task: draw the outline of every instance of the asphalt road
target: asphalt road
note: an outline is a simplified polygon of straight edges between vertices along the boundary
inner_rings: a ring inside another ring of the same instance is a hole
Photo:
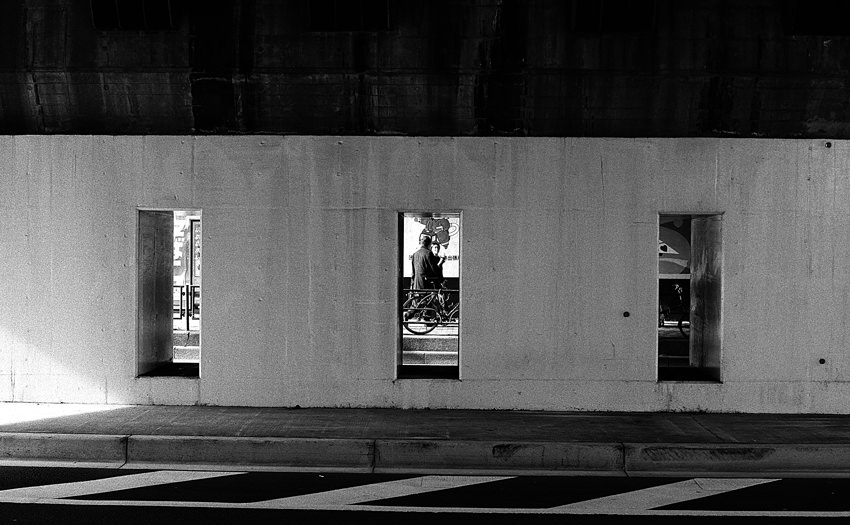
[[[325,473],[235,472],[28,467],[0,467],[0,523],[270,523],[314,523],[333,520],[348,523],[424,523],[444,525],[450,523],[609,523],[613,517],[619,523],[718,523],[737,517],[758,523],[809,523],[814,519],[846,522],[850,517],[850,478],[716,478],[525,476],[452,476]]]

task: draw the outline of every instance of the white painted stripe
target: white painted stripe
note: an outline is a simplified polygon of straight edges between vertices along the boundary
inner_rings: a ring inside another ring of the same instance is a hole
[[[351,487],[323,492],[264,501],[257,504],[271,508],[318,507],[341,505],[350,505],[365,502],[455,488],[509,479],[514,476],[447,476],[433,475]]]
[[[242,472],[171,471],[164,470],[92,480],[16,488],[0,491],[0,502],[65,498],[159,485],[178,482],[190,481],[243,474]]]
[[[627,513],[635,511],[650,510],[662,506],[673,504],[776,481],[776,479],[734,478],[695,478],[689,480],[578,502],[550,509],[554,512],[586,513]]]

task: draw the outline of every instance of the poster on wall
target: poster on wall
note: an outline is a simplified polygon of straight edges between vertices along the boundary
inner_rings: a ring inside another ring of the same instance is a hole
[[[412,277],[411,261],[413,253],[419,248],[419,238],[425,234],[432,238],[432,242],[440,244],[441,248],[440,252],[447,257],[446,261],[443,266],[443,275],[447,278],[459,277],[459,261],[461,236],[460,231],[460,219],[459,215],[439,214],[424,214],[420,215],[403,215],[403,277]]]
[[[663,217],[660,224],[658,245],[659,267],[658,274],[685,274],[689,272],[690,260],[690,219],[680,217]]]

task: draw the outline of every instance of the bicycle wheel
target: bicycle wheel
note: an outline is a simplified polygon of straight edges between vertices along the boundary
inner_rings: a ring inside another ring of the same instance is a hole
[[[409,308],[405,310],[403,326],[410,332],[417,335],[424,335],[433,331],[440,322],[440,316],[436,309],[429,307],[418,307],[414,308]]]

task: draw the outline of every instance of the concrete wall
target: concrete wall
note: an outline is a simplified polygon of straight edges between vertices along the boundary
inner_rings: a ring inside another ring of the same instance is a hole
[[[848,324],[850,273],[850,142],[821,140],[333,137],[273,136],[222,137],[4,136],[0,144],[0,400],[127,403],[545,409],[552,410],[850,412],[850,328]],[[722,383],[656,383],[656,328],[657,214],[661,212],[723,213],[724,262]],[[136,378],[137,218],[138,207],[203,210],[204,278],[201,378]],[[408,209],[463,212],[461,380],[394,380],[396,351],[397,213]]]
[[[172,7],[171,24],[156,16],[143,20],[121,8],[121,29],[114,9],[129,3],[74,0],[6,0],[0,3],[0,134],[292,134],[305,135],[514,136],[850,138],[850,46],[846,45],[850,3],[761,0],[649,0],[629,2],[575,2],[560,0],[467,0],[363,2],[390,6],[385,14],[366,9],[363,21],[331,6],[351,5],[351,1],[255,0],[146,2],[155,14],[164,3]]]

